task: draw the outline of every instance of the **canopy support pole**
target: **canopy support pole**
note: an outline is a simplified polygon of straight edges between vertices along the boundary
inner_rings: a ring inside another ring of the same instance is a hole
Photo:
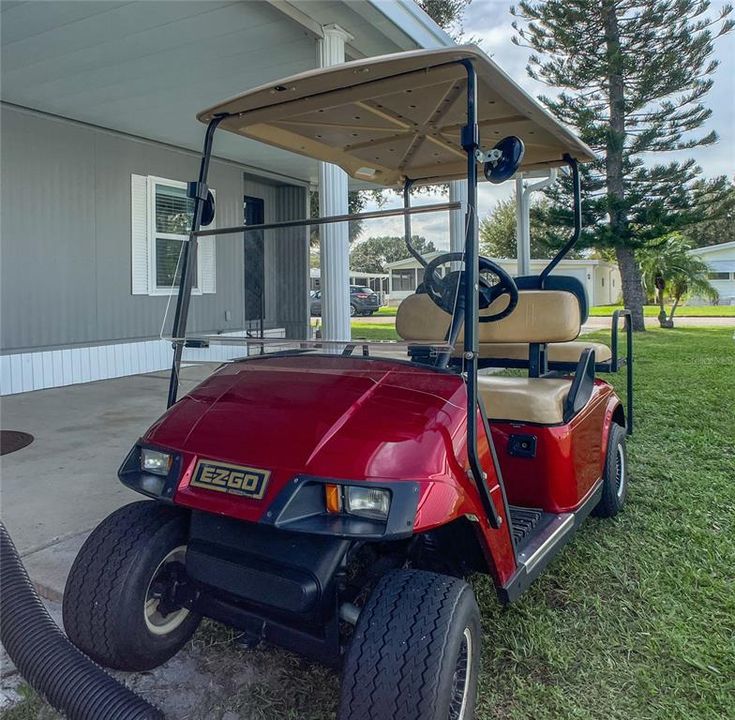
[[[462,146],[467,155],[467,202],[465,248],[465,276],[464,297],[459,298],[456,313],[464,312],[464,358],[467,390],[467,448],[470,471],[479,493],[491,527],[498,530],[502,524],[502,519],[493,501],[478,452],[478,413],[481,407],[478,401],[479,313],[479,235],[477,211],[477,184],[478,180],[476,152],[480,145],[477,105],[477,73],[471,61],[461,61],[467,72],[467,123],[462,129],[461,138]],[[487,441],[490,447],[499,482],[502,488],[502,481],[492,439],[488,434]],[[450,343],[456,342],[457,333],[453,331]]]
[[[226,115],[217,115],[210,121],[207,128],[201,157],[197,188],[195,195],[190,240],[184,244],[182,251],[179,289],[172,329],[172,337],[180,339],[185,337],[189,306],[194,277],[193,271],[196,266],[197,240],[195,235],[200,229],[206,195],[206,186],[215,131]],[[179,382],[179,373],[183,349],[183,340],[176,340],[173,347],[174,353],[168,393],[167,407],[171,407],[176,402]]]

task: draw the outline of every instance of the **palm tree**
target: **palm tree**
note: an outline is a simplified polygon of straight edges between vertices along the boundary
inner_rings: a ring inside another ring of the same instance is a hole
[[[660,308],[658,317],[661,328],[674,328],[673,320],[677,307],[684,296],[690,293],[709,299],[715,302],[719,299],[718,293],[708,280],[708,265],[698,257],[689,253],[693,246],[679,233],[673,232],[651,243],[639,252],[639,259],[645,286],[650,294],[654,291]],[[665,297],[666,291],[673,303],[668,315],[665,307]]]

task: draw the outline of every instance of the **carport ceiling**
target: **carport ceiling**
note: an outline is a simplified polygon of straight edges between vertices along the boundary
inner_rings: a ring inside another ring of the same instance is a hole
[[[278,8],[292,4],[278,2],[192,2],[187,1],[105,2],[34,1],[30,2],[2,2],[2,101],[186,148],[199,149],[205,128],[194,117],[199,110],[260,84],[316,67],[316,35]],[[299,6],[319,23],[338,23],[356,36],[349,50],[356,58],[416,47],[415,43],[394,27],[388,31],[384,17],[377,23],[379,13],[369,2],[315,2]],[[316,180],[317,162],[222,133],[216,141],[215,154],[290,177]]]

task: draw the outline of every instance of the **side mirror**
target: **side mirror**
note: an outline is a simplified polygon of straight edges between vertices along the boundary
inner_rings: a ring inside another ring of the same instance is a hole
[[[517,136],[508,136],[498,142],[490,152],[485,156],[484,169],[485,178],[493,184],[499,184],[511,178],[521,165],[525,151],[524,142]]]

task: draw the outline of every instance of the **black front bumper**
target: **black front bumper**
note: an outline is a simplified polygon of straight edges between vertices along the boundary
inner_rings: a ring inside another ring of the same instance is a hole
[[[343,538],[290,532],[269,526],[243,522],[194,510],[191,517],[190,537],[186,559],[187,574],[197,588],[192,609],[206,616],[242,630],[252,641],[266,640],[328,663],[337,662],[340,653],[338,623],[337,587],[347,552],[353,541]]]

